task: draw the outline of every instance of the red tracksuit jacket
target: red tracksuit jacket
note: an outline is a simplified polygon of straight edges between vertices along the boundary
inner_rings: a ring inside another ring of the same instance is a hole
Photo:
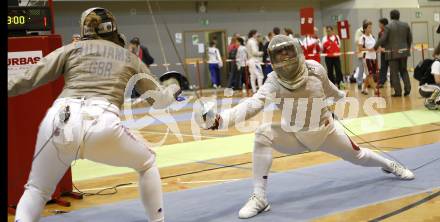
[[[328,36],[324,37],[323,42],[323,52],[328,54],[327,57],[339,57],[339,55],[333,55],[340,52],[339,41],[336,35],[332,35],[335,36],[335,40],[333,42],[330,38],[330,36]]]

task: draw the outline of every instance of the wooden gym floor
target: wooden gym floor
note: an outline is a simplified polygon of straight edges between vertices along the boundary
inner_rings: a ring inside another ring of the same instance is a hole
[[[249,178],[253,172],[229,167],[223,167],[200,163],[190,163],[181,165],[160,168],[164,192],[176,191],[195,188],[228,181]],[[91,196],[86,196],[81,201],[67,197],[63,199],[71,202],[71,207],[64,207],[54,204],[47,205],[42,215],[53,215],[55,210],[70,211],[131,199],[138,198],[137,176],[135,172],[123,174],[73,182],[80,191],[92,193],[107,187],[112,187],[118,184],[133,183],[130,185],[119,187],[117,194],[102,196],[97,195]],[[409,148],[433,143],[440,142],[440,122],[431,124],[419,125],[415,127],[401,128],[362,135],[363,140],[370,141],[376,146],[388,151]],[[401,198],[323,217],[315,220],[320,222],[341,221],[364,221],[381,216],[424,198],[430,194],[423,193],[416,195]],[[271,171],[279,172],[338,160],[338,158],[322,152],[315,152],[296,155],[286,155],[274,151],[274,159]],[[377,110],[381,113],[389,113],[420,109],[424,109],[423,102],[417,91],[418,82],[412,81],[413,89],[409,97],[391,98],[388,82],[380,95],[387,100],[387,108]],[[440,198],[435,198],[429,201],[383,221],[440,221]],[[252,167],[251,153],[209,160],[210,163],[217,163],[223,165],[233,165],[238,164],[243,167]],[[166,127],[157,125],[143,128],[140,132],[148,141],[159,141],[162,137]],[[235,129],[231,129],[226,132],[202,131],[202,136],[219,137],[231,136],[241,134]],[[348,85],[349,96],[359,98],[362,104],[368,96],[361,95],[357,90],[355,84]],[[177,123],[181,132],[191,132],[189,120]],[[173,144],[179,142],[176,136],[171,135],[167,137],[165,144]],[[351,137],[365,147],[371,147],[357,138]],[[192,137],[184,136],[184,142],[193,141]],[[8,214],[8,222],[13,222],[13,216]],[[234,96],[241,97],[241,91]],[[218,91],[218,96],[221,97],[222,92]],[[204,96],[212,94],[204,92]],[[274,115],[279,118],[279,112]],[[366,115],[361,111],[360,116]]]

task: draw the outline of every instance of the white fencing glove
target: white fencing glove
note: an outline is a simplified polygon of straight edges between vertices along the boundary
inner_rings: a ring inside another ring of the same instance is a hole
[[[152,106],[155,109],[162,109],[166,108],[176,101],[177,98],[180,94],[182,92],[179,86],[175,84],[171,84],[165,87],[161,87],[157,90],[149,90],[144,93],[138,98],[136,99],[135,103],[147,99],[153,99]]]
[[[206,102],[201,104],[202,106],[200,110],[197,109],[195,110],[196,114],[196,121],[199,126],[204,129],[206,129],[217,130],[220,124],[221,118],[221,116],[214,110],[215,106],[215,102]]]

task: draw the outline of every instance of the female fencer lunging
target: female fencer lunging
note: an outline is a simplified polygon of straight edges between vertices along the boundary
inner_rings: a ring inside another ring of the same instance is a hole
[[[223,129],[250,118],[254,116],[263,109],[266,100],[272,100],[282,112],[281,122],[275,123],[262,124],[255,132],[255,137],[253,155],[253,173],[254,187],[252,196],[239,212],[239,218],[249,218],[271,208],[266,197],[266,189],[269,171],[272,163],[272,149],[285,153],[292,154],[299,153],[309,150],[320,150],[342,158],[354,164],[369,167],[380,167],[385,173],[391,173],[404,180],[412,180],[415,176],[411,171],[395,161],[387,159],[366,148],[360,147],[347,136],[344,131],[334,120],[331,112],[326,104],[326,100],[331,98],[335,101],[345,98],[345,93],[341,91],[332,83],[328,79],[326,71],[320,63],[312,60],[305,60],[300,45],[287,36],[283,35],[276,35],[271,41],[268,47],[268,51],[274,71],[268,75],[267,80],[259,90],[250,98],[230,109],[223,110],[219,114],[207,106],[203,113],[203,127],[209,129]]]

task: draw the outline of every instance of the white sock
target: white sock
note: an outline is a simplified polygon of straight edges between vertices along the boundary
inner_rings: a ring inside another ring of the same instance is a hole
[[[256,142],[254,145],[253,158],[253,172],[254,188],[254,192],[257,196],[261,197],[266,198],[266,191],[268,176],[272,163],[272,148],[264,145],[260,143]]]
[[[49,198],[45,198],[43,194],[34,187],[28,186],[25,190],[23,194],[18,203],[16,211],[15,221],[24,222],[38,222],[45,205]]]
[[[140,194],[142,202],[149,217],[150,222],[164,222],[163,202],[162,189],[160,176],[159,171],[155,163],[148,171],[139,172],[139,182]]]
[[[359,148],[361,149],[360,160],[361,158],[360,165],[370,167],[382,167],[386,169],[389,169],[390,164],[392,161],[385,158],[369,149],[365,148]]]

